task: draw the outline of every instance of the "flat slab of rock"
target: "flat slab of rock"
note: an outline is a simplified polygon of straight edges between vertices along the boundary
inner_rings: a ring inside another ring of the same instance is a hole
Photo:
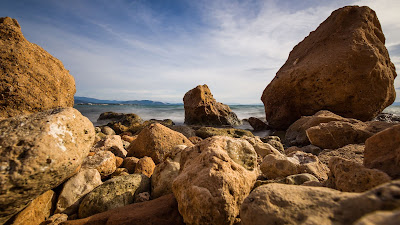
[[[25,116],[20,116],[7,119],[0,121],[0,205],[1,210],[0,214],[0,224],[4,222],[11,216],[22,209],[32,200],[46,191],[55,187],[74,174],[76,169],[82,164],[83,160],[88,154],[93,143],[95,134],[93,124],[77,110],[72,108],[59,108]]]
[[[242,225],[281,224],[352,224],[361,217],[377,210],[393,210],[400,207],[400,201],[399,197],[400,189],[400,181],[393,181],[393,182],[385,184],[363,193],[354,193],[342,192],[328,188],[320,187],[312,187],[278,184],[269,184],[258,187],[245,199],[241,207],[240,214]]]
[[[344,117],[358,119],[364,121],[372,119],[395,101],[394,78],[397,76],[394,65],[390,60],[388,52],[385,46],[385,38],[378,19],[374,11],[367,7],[347,6],[334,11],[320,26],[301,42],[293,48],[287,60],[277,73],[274,79],[265,89],[261,98],[265,106],[266,118],[270,126],[276,129],[285,129],[302,116],[312,115],[320,110],[325,109]]]
[[[74,95],[76,91],[74,79],[64,67],[61,61],[51,55],[41,47],[26,40],[21,31],[21,28],[16,19],[6,17],[0,19],[0,69],[0,91],[1,95],[0,100],[0,117],[9,117],[43,111],[54,108],[61,107],[73,107],[74,103]]]
[[[207,85],[199,85],[186,93],[183,99],[185,112],[185,124],[190,125],[213,125],[218,126],[225,125],[229,125],[233,126],[242,124],[240,120],[239,120],[234,112],[232,112],[229,106],[216,101]]]

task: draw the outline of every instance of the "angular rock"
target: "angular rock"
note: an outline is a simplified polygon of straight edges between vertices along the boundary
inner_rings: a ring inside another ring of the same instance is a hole
[[[374,134],[379,132],[389,127],[393,126],[393,124],[380,121],[375,121],[371,122],[369,121],[364,123],[356,120],[352,120],[348,122],[338,121],[334,121],[327,123],[322,123],[317,126],[312,127],[306,130],[307,136],[312,144],[321,148],[326,149],[333,149],[340,148],[349,144],[357,144],[364,143],[366,139],[370,137]]]
[[[246,130],[231,128],[222,128],[206,127],[202,127],[196,130],[196,136],[203,138],[203,139],[214,136],[225,136],[237,138],[242,138],[240,137],[247,136],[252,137],[254,136],[250,131]]]
[[[364,121],[374,118],[395,100],[394,79],[397,75],[393,64],[390,60],[388,52],[385,46],[385,38],[378,19],[374,11],[367,7],[347,6],[334,11],[314,32],[293,48],[286,62],[280,69],[273,80],[265,89],[261,98],[265,106],[266,118],[270,126],[277,129],[285,129],[302,116],[312,115],[321,109],[325,109],[339,115]]]
[[[172,193],[172,183],[179,173],[180,169],[181,152],[188,146],[184,145],[176,145],[170,155],[167,156],[163,162],[157,165],[151,178],[151,197],[154,199],[159,197],[165,195]]]
[[[400,220],[400,211],[398,208],[397,210],[391,211],[376,211],[366,215],[355,222],[354,225],[398,225]]]
[[[82,169],[97,169],[100,174],[102,179],[106,178],[109,175],[113,173],[116,169],[116,160],[115,156],[112,152],[108,151],[98,151],[92,156],[87,156],[84,161],[82,165]]]
[[[121,136],[117,135],[107,135],[100,141],[95,144],[91,150],[92,152],[105,151],[109,151],[113,153],[116,156],[123,158],[125,158],[127,154],[127,152],[124,148]]]
[[[16,20],[8,17],[2,17],[0,20],[0,69],[0,117],[8,117],[39,112],[58,107],[73,107],[74,103],[74,95],[76,91],[74,79],[64,67],[61,61],[52,56],[46,51],[39,46],[26,40],[21,31],[21,27]]]
[[[326,149],[321,152],[318,156],[319,160],[328,166],[330,158],[335,157],[335,156],[350,160],[357,163],[362,164],[363,162],[364,154],[364,150],[365,146],[364,145],[354,144],[350,144],[352,145],[347,145],[341,148],[337,149]]]
[[[365,143],[364,161],[364,165],[368,168],[374,168],[383,171],[393,178],[400,178],[400,125],[396,125],[392,127],[382,131],[367,139]]]
[[[244,201],[241,207],[240,214],[242,225],[274,224],[353,224],[356,220],[369,213],[379,210],[392,210],[400,207],[400,201],[399,197],[400,189],[400,181],[393,181],[363,193],[352,193],[344,192],[322,187],[315,187],[299,186],[280,184],[271,184],[263,185],[255,189]]]
[[[257,170],[256,153],[253,147],[245,140],[219,136],[206,139],[195,146],[186,148],[181,154],[181,172],[174,181],[172,187],[173,192],[178,202],[179,211],[187,224],[233,224],[239,213],[239,207],[243,200],[248,194],[255,181],[258,174]]]
[[[251,117],[247,120],[250,125],[253,129],[254,131],[258,131],[267,130],[271,128],[266,124],[266,123],[259,119],[255,117]]]
[[[218,126],[225,125],[229,125],[233,126],[242,124],[240,120],[239,120],[234,112],[232,112],[229,106],[216,101],[207,85],[198,85],[197,87],[191,90],[186,93],[183,99],[185,112],[185,124],[190,125],[213,125]]]
[[[32,200],[43,193],[57,186],[74,174],[76,169],[81,165],[83,160],[88,154],[94,140],[94,128],[89,119],[83,116],[76,110],[72,108],[59,108],[25,116],[20,116],[7,119],[0,121],[0,209],[0,224],[5,222],[11,216],[21,210]]]
[[[132,156],[140,158],[147,156],[151,157],[156,165],[157,164],[163,161],[165,155],[171,151],[174,146],[184,144],[182,145],[192,146],[193,144],[182,134],[174,131],[160,124],[156,123],[157,124],[152,124],[141,131],[138,136],[136,140],[132,142],[128,149],[128,156]]]
[[[131,174],[131,175],[115,177],[105,182],[86,195],[82,201],[79,208],[79,218],[85,218],[92,215],[103,212],[130,204],[134,203],[134,197],[141,192],[145,192],[150,190],[150,181],[148,177],[144,175],[138,174]]]
[[[63,223],[63,225],[108,225],[110,224],[127,225],[135,224],[146,225],[160,224],[165,225],[184,225],[182,217],[179,213],[177,204],[176,200],[172,194],[170,194],[157,199],[145,202],[137,203],[111,210],[88,217],[83,219],[75,220],[70,220]]]
[[[264,157],[269,154],[273,154],[280,155],[282,154],[275,148],[271,145],[267,143],[262,142],[258,137],[249,137],[245,136],[241,139],[247,140],[254,148],[258,156]]]
[[[283,155],[269,154],[264,158],[260,168],[264,176],[269,179],[273,179],[287,176],[296,174],[307,173],[311,174],[318,178],[318,180],[322,181],[327,179],[329,177],[327,175],[329,171],[325,165],[319,161],[317,157],[311,154],[298,151],[290,154],[287,157]]]
[[[95,169],[83,169],[75,175],[68,180],[63,186],[62,190],[59,196],[57,201],[55,213],[63,213],[69,215],[71,215],[77,212],[80,203],[82,199],[81,198],[88,193],[98,186],[102,184],[100,173]]]
[[[12,223],[14,225],[34,225],[39,224],[44,221],[51,215],[54,210],[54,205],[56,198],[55,192],[51,190],[49,190],[35,199],[23,210],[18,214],[17,214]]]
[[[123,163],[122,167],[127,169],[130,174],[134,173],[136,166],[139,160],[138,158],[134,157],[126,157],[123,162]]]
[[[150,157],[144,156],[146,157],[140,158],[135,167],[135,173],[143,174],[150,178],[152,175],[156,166],[155,165],[153,161]]]

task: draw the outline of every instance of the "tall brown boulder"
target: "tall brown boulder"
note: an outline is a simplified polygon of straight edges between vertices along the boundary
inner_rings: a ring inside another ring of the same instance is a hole
[[[0,117],[9,117],[37,112],[58,107],[72,107],[74,103],[73,97],[76,91],[74,79],[64,67],[61,61],[52,56],[39,46],[26,40],[21,31],[20,26],[16,20],[8,17],[0,18]]]
[[[397,75],[393,64],[390,60],[388,52],[385,46],[385,39],[378,19],[374,11],[368,7],[348,6],[334,11],[321,25],[292,50],[286,62],[280,69],[273,80],[265,89],[261,98],[265,107],[267,121],[272,128],[285,129],[291,124],[302,116],[312,115],[318,111],[324,109],[344,117],[358,119],[364,121],[371,119],[392,103],[395,99],[394,79]]]
[[[212,95],[210,90],[206,84],[202,85],[199,85],[186,93],[183,99],[184,103],[185,115],[185,124],[190,125],[213,125],[218,126],[225,125],[229,125],[233,126],[242,124],[240,120],[239,120],[234,112],[232,112],[229,106],[216,101]]]

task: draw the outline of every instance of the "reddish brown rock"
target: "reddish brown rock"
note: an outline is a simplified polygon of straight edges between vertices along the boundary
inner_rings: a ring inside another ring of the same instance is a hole
[[[166,195],[151,201],[148,201],[129,205],[116,209],[97,214],[83,219],[77,220],[70,220],[61,224],[66,225],[107,225],[111,224],[126,225],[136,224],[147,225],[159,224],[168,225],[184,225],[182,217],[179,213],[177,204],[176,200],[172,194]]]
[[[256,131],[267,130],[271,128],[266,124],[266,123],[259,119],[255,117],[251,117],[247,120],[251,127],[253,127],[253,130]]]
[[[378,169],[385,172],[393,178],[400,178],[400,125],[396,125],[392,127],[382,131],[367,139],[365,144],[364,161],[364,165],[368,168],[373,168]]]
[[[197,87],[191,90],[186,93],[183,99],[185,111],[185,124],[190,125],[214,125],[218,126],[223,125],[230,125],[232,126],[241,124],[241,121],[237,117],[235,113],[231,111],[230,107],[224,104],[217,102],[212,95],[210,90],[207,85],[198,85]]]
[[[146,157],[140,158],[135,167],[135,173],[140,173],[145,175],[150,178],[152,175],[154,171],[155,167],[155,165],[153,161],[150,157],[144,156]]]
[[[156,123],[150,125],[141,131],[138,136],[136,140],[132,142],[128,149],[128,156],[133,156],[139,158],[146,156],[148,156],[152,158],[155,164],[160,163],[168,153],[172,150],[174,146],[178,145],[182,145],[193,146],[193,144],[182,134],[178,132],[172,130],[160,124]]]
[[[76,91],[74,79],[64,67],[61,61],[52,56],[46,51],[39,46],[26,40],[21,31],[21,28],[16,19],[6,17],[0,19],[0,103],[0,117],[10,117],[18,115],[34,113],[58,107],[73,107],[74,103],[74,95]]]
[[[394,79],[397,75],[393,64],[390,60],[388,52],[385,46],[385,38],[378,19],[374,11],[367,7],[349,6],[334,11],[319,27],[295,47],[291,52],[286,62],[280,69],[273,80],[265,89],[261,98],[265,106],[266,118],[270,126],[277,129],[285,129],[302,116],[312,115],[321,109],[325,109],[342,116],[349,118],[354,118],[364,121],[372,119],[395,100]]]
[[[122,167],[127,169],[130,174],[134,173],[136,166],[139,160],[138,158],[134,157],[128,157],[126,158],[125,158],[123,162]]]
[[[329,164],[330,157],[331,158],[336,156],[361,164],[363,163],[364,155],[364,150],[365,146],[364,145],[354,144],[350,144],[352,145],[347,145],[341,148],[337,149],[326,149],[319,153],[318,157],[320,161],[327,165]]]
[[[116,161],[116,167],[118,168],[122,166],[124,159],[120,157],[115,156],[117,157],[115,157]]]

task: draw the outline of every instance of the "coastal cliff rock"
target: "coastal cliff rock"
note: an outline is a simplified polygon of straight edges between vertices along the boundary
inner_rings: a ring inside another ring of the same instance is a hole
[[[270,126],[276,129],[285,129],[302,116],[312,115],[318,111],[324,109],[345,117],[358,119],[364,121],[372,119],[395,100],[394,79],[396,75],[394,64],[390,60],[388,52],[385,46],[385,38],[378,19],[374,11],[367,7],[347,6],[334,11],[321,25],[292,50],[286,62],[280,69],[273,80],[265,89],[261,98],[265,106],[266,118]]]
[[[233,126],[242,124],[241,122],[237,117],[235,113],[231,111],[230,107],[224,104],[217,102],[212,95],[210,90],[207,85],[199,85],[186,93],[183,99],[184,103],[185,115],[185,124],[190,125],[213,125],[218,126],[225,125],[229,125]]]
[[[186,148],[181,154],[181,172],[172,184],[172,189],[178,203],[179,211],[183,217],[186,224],[233,224],[238,216],[240,205],[244,199],[249,193],[255,181],[258,174],[257,170],[256,153],[253,147],[245,140],[219,136],[206,139],[195,146]]]
[[[0,121],[0,209],[0,224],[4,223],[8,218],[22,209],[32,200],[43,193],[57,186],[74,174],[76,169],[81,165],[84,159],[88,154],[93,143],[95,134],[93,124],[76,110],[72,108],[59,108],[24,116],[19,116],[6,119]]]
[[[9,117],[38,112],[58,107],[71,107],[74,105],[75,83],[74,79],[64,67],[61,61],[52,56],[39,46],[26,40],[21,31],[21,27],[15,19],[6,17],[0,19],[0,117]]]

